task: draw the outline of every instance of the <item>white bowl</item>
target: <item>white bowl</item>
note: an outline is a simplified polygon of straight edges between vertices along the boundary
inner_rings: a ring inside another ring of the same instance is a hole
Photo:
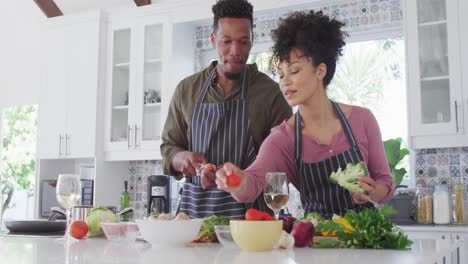
[[[203,219],[181,220],[154,220],[152,219],[140,220],[136,219],[140,232],[145,240],[153,245],[162,246],[184,246],[194,240],[200,229],[203,222]]]

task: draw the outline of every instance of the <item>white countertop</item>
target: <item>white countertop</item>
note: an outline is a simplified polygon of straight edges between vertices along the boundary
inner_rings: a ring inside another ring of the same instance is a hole
[[[427,225],[416,224],[412,225],[402,225],[400,226],[403,231],[406,232],[414,231],[419,232],[451,232],[468,233],[468,225],[456,225],[452,224],[448,225],[439,225],[433,224]]]
[[[270,264],[281,263],[325,263],[330,264],[341,263],[345,264],[354,263],[364,264],[368,263],[391,264],[396,263],[400,264],[433,263],[460,247],[461,243],[447,240],[416,240],[410,251],[349,249],[328,249],[296,248],[292,250],[276,250],[269,252],[246,252],[233,248],[224,248],[219,244],[205,244],[175,248],[164,248],[152,247],[147,243],[138,241],[134,243],[112,242],[102,239],[85,239],[80,241],[72,239],[66,240],[60,240],[56,238],[13,237],[3,236],[0,240],[0,263],[9,263],[34,264],[38,263],[59,264],[127,263],[132,264],[155,263],[168,263],[172,264],[185,263],[195,264],[200,263],[266,263]]]

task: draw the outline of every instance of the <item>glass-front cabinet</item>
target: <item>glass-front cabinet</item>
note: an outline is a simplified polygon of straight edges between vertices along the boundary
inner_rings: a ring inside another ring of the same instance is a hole
[[[406,26],[405,32],[407,63],[409,98],[409,118],[410,136],[445,135],[454,135],[462,133],[463,120],[460,56],[459,23],[458,18],[457,1],[447,0],[418,0],[416,1],[404,1]]]
[[[156,159],[160,158],[161,133],[167,111],[170,97],[166,94],[164,89],[167,82],[167,67],[169,52],[170,36],[170,24],[159,15],[156,19],[148,18],[121,24],[113,22],[110,31],[110,37],[112,41],[109,45],[107,96],[107,107],[105,136],[106,140],[105,149],[106,159],[113,160]]]

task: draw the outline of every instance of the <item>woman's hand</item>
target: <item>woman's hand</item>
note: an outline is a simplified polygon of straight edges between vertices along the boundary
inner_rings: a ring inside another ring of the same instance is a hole
[[[363,204],[369,202],[369,200],[374,200],[376,198],[373,198],[375,193],[377,184],[376,183],[371,177],[363,176],[359,176],[358,179],[358,183],[368,194],[366,195],[362,193],[357,191],[353,193],[353,202],[356,204]]]
[[[224,164],[221,168],[216,171],[216,179],[215,181],[218,189],[234,194],[240,194],[246,192],[246,187],[247,179],[243,171],[239,168],[233,164],[228,162]],[[230,183],[233,181],[228,181],[228,177],[239,177],[240,182],[238,186],[234,186]]]

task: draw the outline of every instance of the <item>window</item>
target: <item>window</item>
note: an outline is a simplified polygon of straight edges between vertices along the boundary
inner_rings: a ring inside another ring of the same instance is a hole
[[[4,109],[2,113],[3,121],[1,126],[2,130],[2,146],[0,166],[1,184],[1,193],[3,200],[3,213],[4,219],[10,218],[25,219],[34,217],[34,192],[36,169],[36,146],[37,124],[37,105],[30,106],[19,106]]]
[[[379,124],[383,140],[400,137],[406,147],[407,133],[407,120],[405,69],[404,42],[403,38],[392,38],[349,43],[344,47],[343,54],[339,59],[334,77],[327,90],[329,98],[338,102],[362,106],[370,109],[375,116]],[[274,76],[269,69],[270,52],[252,53],[247,63],[256,63],[260,71],[264,72],[278,82],[278,76]],[[400,164],[408,170],[408,159]]]

